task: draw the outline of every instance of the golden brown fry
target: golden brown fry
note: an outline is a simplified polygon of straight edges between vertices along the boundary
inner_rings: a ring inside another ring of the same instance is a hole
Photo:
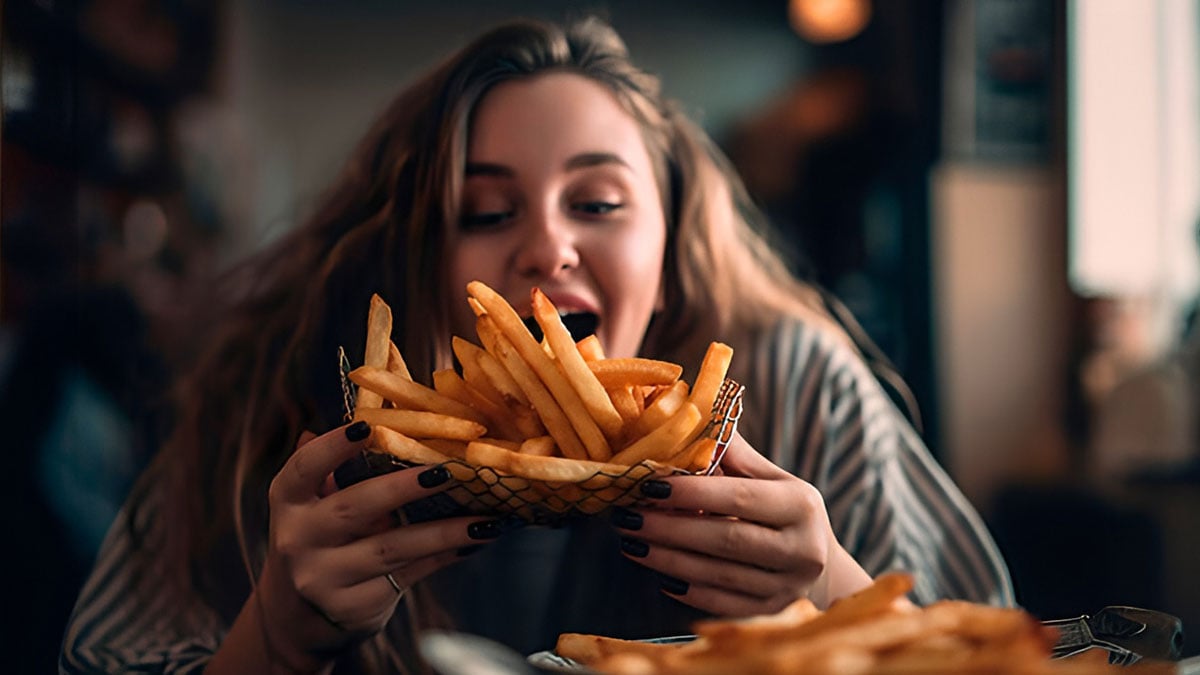
[[[388,362],[389,347],[392,328],[392,316],[391,309],[378,294],[372,294],[369,306],[367,332],[363,364],[370,367],[385,368]],[[381,407],[384,396],[374,391],[360,389],[357,394],[355,419],[361,419],[358,415],[359,410]]]
[[[636,464],[645,460],[666,461],[675,455],[693,440],[702,428],[702,418],[698,409],[689,402],[685,402],[676,413],[665,424],[628,446],[612,457],[611,462],[619,464]]]
[[[598,474],[620,475],[625,474],[635,479],[654,474],[666,475],[671,471],[664,465],[649,463],[635,467],[582,460],[573,460],[562,457],[546,457],[524,454],[484,442],[474,441],[468,444],[467,459],[472,464],[491,467],[500,472],[525,478],[553,483],[586,483]]]
[[[467,441],[436,438],[427,438],[419,440],[421,443],[438,452],[451,458],[465,461],[466,453]]]
[[[716,439],[709,437],[701,437],[696,439],[668,461],[670,465],[678,467],[692,473],[706,471],[713,462],[717,444]]]
[[[688,386],[685,381],[679,380],[653,399],[630,427],[626,438],[631,441],[640,438],[666,422],[670,417],[674,415],[688,398]]]
[[[465,441],[477,439],[487,431],[485,426],[474,421],[432,412],[391,409],[368,409],[362,411],[361,418],[374,426],[384,426],[414,438],[441,438]]]
[[[389,340],[388,345],[389,349],[386,367],[390,371],[397,374],[407,380],[412,381],[412,376],[402,355],[399,349],[395,343]]]
[[[565,413],[549,390],[517,352],[505,335],[491,325],[492,316],[488,314],[478,318],[480,336],[489,352],[501,363],[529,398],[533,407],[565,456],[574,459],[586,459],[588,454]]]
[[[384,369],[370,366],[363,366],[349,372],[349,379],[358,384],[360,388],[376,392],[401,408],[434,412],[449,416],[470,420],[482,425],[487,421],[476,409],[447,397],[428,387],[404,378],[397,374]]]
[[[374,425],[366,447],[389,454],[401,460],[418,464],[440,464],[448,461],[450,457],[415,439],[385,426]]]
[[[495,343],[500,335],[492,319],[485,314],[477,319],[477,333],[485,349],[479,352],[476,357],[478,365],[497,390],[499,390],[510,407],[525,406],[532,405],[528,395],[505,365],[499,360],[491,346]]]
[[[575,343],[553,304],[537,287],[531,293],[532,307],[535,319],[541,328],[563,374],[579,396],[586,411],[596,422],[610,444],[616,444],[621,438],[623,421],[603,387],[577,349]],[[591,459],[604,459],[592,455]]]
[[[557,447],[552,437],[548,436],[540,436],[526,439],[520,443],[518,451],[524,454],[540,456],[553,456]]]
[[[595,635],[575,633],[564,633],[559,636],[555,648],[555,653],[562,657],[571,659],[583,665],[589,665],[612,655],[628,653],[646,655],[653,659],[660,658],[662,654],[679,650],[685,647],[695,650],[698,645],[694,643],[683,643],[663,644],[606,637]]]
[[[497,437],[509,440],[520,441],[525,437],[513,422],[511,410],[495,403],[477,390],[450,368],[433,372],[434,389],[445,396],[477,410],[486,418],[485,424]]]
[[[613,455],[608,441],[573,387],[541,348],[515,311],[504,298],[482,282],[472,281],[467,288],[469,295],[477,300],[488,314],[478,318],[479,323],[490,318],[518,355],[552,395],[555,402],[552,417],[559,410],[566,416],[578,439],[584,447],[588,458],[601,462]],[[530,397],[535,409],[543,412],[526,387],[530,383],[524,382],[510,368],[515,362],[510,359],[502,359],[506,367]],[[564,445],[544,415],[543,420],[566,454],[572,449]]]
[[[636,421],[639,416],[639,406],[635,398],[631,387],[625,386],[617,386],[606,390],[606,391],[626,426],[627,427],[632,426]]]
[[[682,375],[682,366],[664,361],[642,358],[615,358],[588,362],[588,366],[605,388],[633,385],[646,386],[671,385]]]
[[[597,336],[593,334],[579,340],[576,344],[577,349],[584,360],[589,362],[600,360],[605,358],[605,354]]]
[[[727,345],[717,342],[712,342],[707,350],[700,369],[691,389],[690,401],[698,407],[706,417],[710,416],[720,389],[725,379],[732,358],[733,350]]]

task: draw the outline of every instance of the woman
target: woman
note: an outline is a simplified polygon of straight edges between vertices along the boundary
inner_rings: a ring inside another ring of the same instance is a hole
[[[918,574],[917,602],[948,596],[1008,604],[1012,599],[1002,562],[977,517],[928,454],[807,287],[793,280],[769,248],[737,179],[700,130],[659,97],[657,80],[633,68],[616,33],[597,21],[566,27],[521,21],[491,31],[400,94],[358,149],[315,217],[233,275],[238,294],[183,392],[179,426],[111,534],[66,631],[63,670],[105,669],[320,672],[418,669],[410,640],[416,626],[447,624],[497,638],[522,651],[547,647],[559,631],[578,630],[641,637],[682,632],[696,616],[767,613],[805,594],[822,606],[869,583],[869,574],[900,567]],[[474,335],[464,286],[478,277],[527,315],[530,286],[539,285],[562,310],[589,316],[609,356],[647,355],[696,367],[708,342],[718,338],[736,347],[733,376],[748,387],[741,430],[717,477],[676,477],[648,484],[643,493],[656,505],[562,528],[520,528],[506,518],[454,517],[398,527],[377,524],[395,509],[449,487],[444,469],[415,467],[336,490],[329,473],[360,450],[369,429],[360,423],[339,428],[341,394],[332,357],[338,345],[361,346],[368,296],[378,289],[396,312],[395,339],[417,377],[450,365],[450,335]]]

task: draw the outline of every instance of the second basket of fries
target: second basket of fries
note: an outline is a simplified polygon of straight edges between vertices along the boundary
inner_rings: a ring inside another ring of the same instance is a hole
[[[575,341],[552,302],[536,287],[531,294],[533,316],[544,337],[539,341],[505,298],[479,280],[467,286],[468,300],[475,314],[479,344],[454,336],[452,349],[460,368],[432,372],[432,388],[414,380],[392,338],[391,308],[377,295],[371,297],[363,364],[352,368],[342,358],[347,414],[372,425],[367,464],[380,471],[415,465],[443,465],[458,482],[447,494],[456,508],[475,513],[512,513],[531,521],[553,520],[573,514],[593,515],[613,506],[638,502],[641,481],[673,474],[705,474],[714,471],[734,433],[741,410],[741,387],[726,377],[733,349],[719,342],[711,343],[694,381],[688,385],[678,364],[643,358],[607,358],[594,334]]]

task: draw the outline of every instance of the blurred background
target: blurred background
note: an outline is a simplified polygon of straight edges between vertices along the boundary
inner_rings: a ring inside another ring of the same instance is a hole
[[[754,195],[797,251],[797,271],[821,282],[845,302],[913,388],[927,444],[989,522],[1011,566],[1020,602],[1043,619],[1077,616],[1114,603],[1174,612],[1191,630],[1186,653],[1200,653],[1200,586],[1190,579],[1200,564],[1200,339],[1193,327],[1200,211],[1200,21],[1195,0],[774,0],[435,2],[276,0],[246,3],[187,0],[3,0],[2,52],[3,145],[0,154],[0,406],[8,480],[3,499],[10,589],[2,638],[20,671],[51,669],[70,604],[131,481],[153,452],[168,417],[161,398],[186,341],[177,326],[184,299],[209,275],[292,226],[306,214],[374,116],[401,86],[487,26],[518,14],[559,19],[596,12],[615,23],[639,64],[653,72],[729,153]]]

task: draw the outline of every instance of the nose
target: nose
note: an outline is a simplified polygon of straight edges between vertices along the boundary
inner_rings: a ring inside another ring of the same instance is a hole
[[[566,219],[555,210],[547,208],[540,213],[528,215],[515,256],[514,265],[519,275],[539,281],[553,279],[579,266],[580,260],[574,229]]]

